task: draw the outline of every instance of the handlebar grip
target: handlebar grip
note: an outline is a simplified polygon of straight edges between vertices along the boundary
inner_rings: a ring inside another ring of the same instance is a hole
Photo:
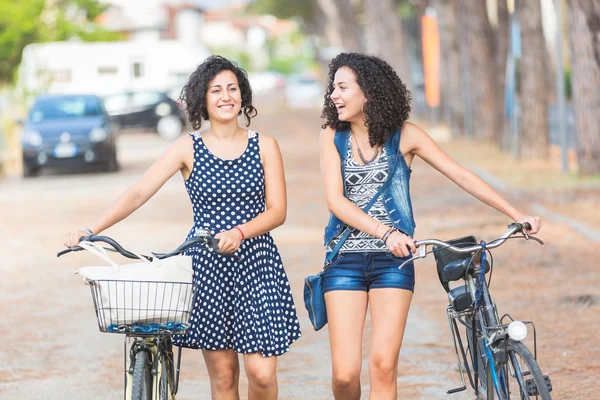
[[[57,257],[59,257],[70,252],[79,251],[83,250],[83,248],[78,246],[77,247],[69,248],[63,250],[58,252],[57,255]]]
[[[531,230],[531,226],[528,222],[524,222],[526,223],[523,223],[523,227],[527,230]]]

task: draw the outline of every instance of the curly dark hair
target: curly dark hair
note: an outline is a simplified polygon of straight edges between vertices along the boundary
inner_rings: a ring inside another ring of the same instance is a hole
[[[244,115],[246,122],[246,126],[249,126],[251,119],[257,115],[257,111],[252,104],[252,91],[246,71],[233,62],[223,57],[216,55],[209,57],[197,67],[197,69],[191,74],[181,92],[179,97],[181,101],[185,106],[189,123],[194,130],[199,130],[202,124],[202,120],[209,120],[208,111],[206,105],[206,95],[208,91],[208,84],[219,73],[227,70],[233,72],[237,78],[239,87],[241,92],[241,109],[238,115]]]
[[[329,82],[324,98],[324,104],[321,115],[325,120],[322,128],[329,126],[336,130],[350,130],[350,122],[338,120],[338,112],[330,97],[334,89],[333,85],[335,74],[340,67],[347,67],[353,71],[358,84],[367,100],[364,107],[365,124],[368,128],[369,140],[371,146],[383,145],[390,134],[403,125],[408,118],[411,110],[411,93],[390,65],[378,57],[355,53],[341,53],[332,60],[329,66]]]

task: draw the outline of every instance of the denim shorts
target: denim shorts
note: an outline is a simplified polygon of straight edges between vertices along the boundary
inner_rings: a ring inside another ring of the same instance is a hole
[[[349,290],[368,291],[377,288],[394,288],[414,291],[415,278],[414,273],[414,266],[412,262],[406,265],[401,270],[397,269],[408,257],[397,257],[389,252],[350,252],[348,253],[339,253],[328,266],[323,276],[323,292],[338,290]]]

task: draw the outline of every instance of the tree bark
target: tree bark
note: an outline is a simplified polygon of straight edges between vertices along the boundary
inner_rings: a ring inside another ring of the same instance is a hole
[[[520,86],[521,114],[519,148],[519,157],[528,158],[546,158],[548,154],[548,139],[547,94],[545,82],[546,76],[546,57],[545,42],[542,27],[542,18],[540,0],[518,1],[522,43],[522,56],[519,70],[520,74]]]
[[[355,10],[350,0],[312,0],[315,8],[315,16],[318,22],[323,28],[324,35],[329,45],[342,48],[346,51],[351,52],[358,52],[362,49],[360,30],[356,18]]]
[[[409,72],[408,57],[406,50],[401,18],[400,18],[397,4],[395,0],[364,0],[364,10],[367,16],[367,22],[365,27],[366,45],[366,51],[370,54],[380,57],[389,63],[409,89],[411,88],[411,77]]]
[[[501,147],[505,147],[506,142],[505,137],[508,133],[506,125],[506,120],[504,116],[506,79],[506,68],[509,45],[509,14],[506,0],[498,0],[498,25],[496,29],[495,38],[496,42],[495,49],[495,55],[498,99],[496,103],[497,115],[496,138],[497,144]]]
[[[470,69],[470,89],[472,93],[473,127],[474,137],[478,139],[491,139],[496,137],[497,101],[499,97],[497,89],[497,77],[494,50],[493,30],[488,19],[485,1],[463,1],[461,5],[464,9],[464,16],[463,23],[467,33],[468,68]]]
[[[595,174],[600,173],[600,38],[600,0],[568,0],[569,39],[570,43],[572,73],[573,100],[576,122],[577,148],[579,171],[581,175]]]
[[[459,44],[461,32],[457,16],[459,12],[458,5],[458,0],[433,0],[432,4],[438,12],[438,17],[440,33],[441,61],[440,69],[441,89],[441,102],[442,114],[449,126],[452,136],[462,136],[464,133],[464,116],[461,86],[461,73]]]

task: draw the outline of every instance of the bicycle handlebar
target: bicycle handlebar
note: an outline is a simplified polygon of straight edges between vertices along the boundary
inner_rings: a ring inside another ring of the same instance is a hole
[[[417,259],[424,258],[429,254],[427,251],[427,246],[432,245],[439,246],[446,250],[461,254],[470,254],[481,250],[483,246],[479,244],[466,247],[457,247],[446,242],[436,239],[423,239],[425,240],[416,241],[415,245],[419,250],[419,254],[412,257],[399,266],[399,270],[405,265]],[[501,237],[486,244],[486,249],[492,249],[498,247],[506,242],[507,239],[516,233],[522,233],[526,239],[532,239],[543,245],[543,241],[527,234],[526,230],[532,229],[528,223],[523,224],[517,223],[512,223]]]
[[[153,258],[163,259],[183,253],[186,249],[195,244],[204,244],[209,245],[209,249],[215,253],[222,254],[218,250],[218,245],[219,239],[213,238],[209,231],[201,230],[196,232],[195,236],[183,243],[174,250],[168,253],[151,253],[154,256],[140,255],[151,261]],[[135,259],[139,258],[137,255],[123,248],[120,244],[110,237],[104,236],[89,235],[81,237],[79,241],[102,242],[108,244],[117,252],[128,258]],[[80,245],[57,252],[57,257],[59,257],[70,252],[85,250]]]

